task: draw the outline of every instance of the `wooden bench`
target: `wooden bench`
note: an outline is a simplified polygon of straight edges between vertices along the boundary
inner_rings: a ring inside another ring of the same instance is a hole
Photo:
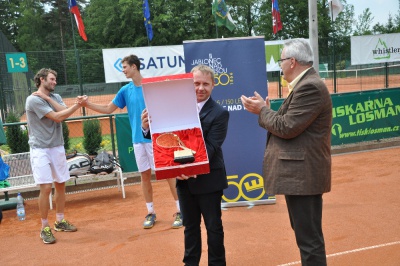
[[[4,192],[7,200],[8,198],[8,192],[13,192],[11,191],[19,192],[35,190],[39,190],[39,186],[35,184],[35,182],[32,173],[30,161],[30,152],[24,152],[26,153],[8,154],[2,156],[4,162],[10,166],[9,177],[5,180],[10,183],[11,187],[0,188],[0,192]],[[121,167],[115,164],[115,168],[113,172],[109,174],[95,174],[89,173],[84,175],[76,176],[71,176],[71,178],[68,182],[75,179],[75,185],[77,179],[90,179],[93,181],[94,177],[96,179],[113,178],[117,179],[117,184],[118,190],[122,192],[122,197],[125,198],[125,193],[124,182],[126,179],[123,175]],[[50,193],[50,207],[52,210],[52,196]]]

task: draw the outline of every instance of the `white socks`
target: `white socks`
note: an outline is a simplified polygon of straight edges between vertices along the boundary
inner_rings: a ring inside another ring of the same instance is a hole
[[[49,226],[48,219],[41,219],[42,226],[42,230],[43,229],[48,226]]]
[[[63,220],[64,218],[64,213],[56,213],[56,221],[59,222]]]
[[[148,202],[150,203],[146,203],[146,208],[147,206],[148,213],[155,213],[153,205],[153,202]],[[177,200],[175,201],[176,205],[177,211],[180,212],[180,207],[179,200]]]
[[[148,204],[146,201],[146,206],[148,210],[148,213],[155,213],[153,206],[153,202],[149,202]]]

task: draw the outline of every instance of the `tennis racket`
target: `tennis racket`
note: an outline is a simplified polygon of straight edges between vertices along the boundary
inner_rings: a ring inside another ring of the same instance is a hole
[[[157,145],[163,148],[180,148],[182,149],[191,151],[194,155],[196,153],[195,151],[191,149],[186,147],[184,143],[180,140],[179,136],[173,133],[164,133],[160,135],[159,135],[156,140]]]

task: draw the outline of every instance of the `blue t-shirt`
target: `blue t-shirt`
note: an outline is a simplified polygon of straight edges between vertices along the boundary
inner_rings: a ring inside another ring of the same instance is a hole
[[[145,139],[142,132],[141,121],[141,114],[145,107],[144,99],[142,90],[142,86],[135,86],[133,82],[130,83],[122,87],[118,92],[112,102],[117,106],[122,109],[126,106],[127,107],[129,119],[132,131],[132,141],[134,144],[139,143],[150,143],[152,140]]]

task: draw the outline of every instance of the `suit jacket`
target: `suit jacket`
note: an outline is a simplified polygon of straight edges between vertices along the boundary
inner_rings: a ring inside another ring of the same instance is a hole
[[[328,89],[312,67],[300,80],[294,88],[291,94],[287,97],[278,111],[274,111],[265,107],[261,111],[258,122],[260,126],[268,130],[266,151],[264,157],[263,167],[264,185],[267,194],[302,195],[314,195],[329,192],[331,188],[331,135],[332,113],[332,102]]]
[[[210,97],[201,110],[199,114],[202,129],[208,156],[210,168],[210,173],[201,175],[197,175],[197,178],[191,178],[187,180],[177,180],[177,187],[187,184],[191,193],[194,194],[205,194],[222,190],[228,187],[225,167],[222,150],[222,145],[226,137],[228,127],[229,113],[228,111],[224,109]]]

